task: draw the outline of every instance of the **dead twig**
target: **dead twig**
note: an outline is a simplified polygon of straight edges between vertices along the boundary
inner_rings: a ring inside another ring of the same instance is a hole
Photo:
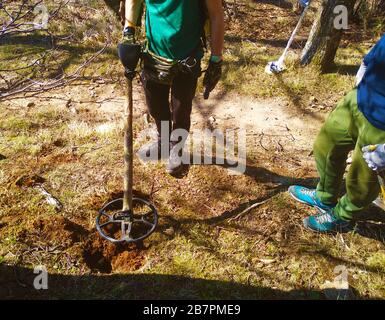
[[[278,144],[278,148],[277,148],[279,152],[284,152],[284,148],[279,140],[277,143]]]
[[[264,134],[263,130],[262,133],[261,133],[259,142],[261,147],[266,151],[270,151],[265,147],[264,148],[263,142]]]
[[[63,75],[58,78],[51,81],[43,82],[36,81],[32,79],[26,79],[29,84],[23,87],[13,90],[7,92],[2,94],[0,92],[0,101],[7,99],[16,95],[23,94],[23,97],[28,97],[27,93],[28,94],[34,94],[44,92],[63,86],[67,85],[81,77],[81,72],[93,61],[100,55],[104,52],[107,47],[108,47],[109,43],[106,43],[104,47],[83,63],[70,75]]]
[[[234,217],[233,217],[228,220],[229,222],[240,219],[240,218],[244,216],[253,209],[258,207],[268,202],[271,198],[270,198],[263,201],[255,203],[247,208],[245,209],[240,213]]]

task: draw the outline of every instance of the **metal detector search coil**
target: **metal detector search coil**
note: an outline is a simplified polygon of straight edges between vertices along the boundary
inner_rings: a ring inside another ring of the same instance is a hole
[[[133,198],[133,206],[135,209],[135,205],[140,205],[146,209],[144,213],[135,214],[135,210],[127,211],[117,210],[117,208],[121,208],[123,203],[123,199],[116,199],[108,203],[100,210],[96,220],[96,228],[100,235],[105,239],[113,243],[131,243],[141,241],[150,236],[155,231],[158,221],[158,213],[155,207],[149,201],[139,198]],[[106,229],[112,226],[112,232]]]

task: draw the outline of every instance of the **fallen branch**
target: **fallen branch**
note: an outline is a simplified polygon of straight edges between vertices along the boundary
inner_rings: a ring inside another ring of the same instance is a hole
[[[31,25],[31,23],[22,22],[22,20],[30,14],[34,12],[35,8],[44,2],[40,0],[36,3],[32,5],[23,13],[23,9],[26,8],[27,1],[23,0],[19,7],[19,9],[14,17],[6,8],[5,4],[0,8],[9,16],[10,20],[7,24],[3,25],[0,31],[0,37],[7,36],[15,33],[19,33],[26,32],[24,33],[34,32],[37,28],[23,29],[19,29],[26,25]]]
[[[82,64],[70,75],[63,75],[53,81],[41,82],[30,79],[26,79],[29,84],[21,88],[9,91],[0,95],[0,101],[7,99],[16,95],[23,94],[23,97],[25,97],[25,94],[32,93],[36,94],[37,93],[45,92],[53,89],[59,87],[66,85],[80,78],[81,77],[80,73],[86,67],[94,60],[105,51],[109,44],[110,43],[106,43],[105,46]]]
[[[244,210],[240,213],[234,217],[233,217],[228,220],[229,222],[240,219],[242,217],[247,214],[247,213],[253,209],[258,207],[264,204],[270,200],[272,198],[270,198],[263,201],[255,203],[249,207]]]
[[[265,147],[264,148],[263,142],[264,134],[263,130],[261,134],[260,133],[260,138],[259,142],[261,147],[266,151],[270,151]]]

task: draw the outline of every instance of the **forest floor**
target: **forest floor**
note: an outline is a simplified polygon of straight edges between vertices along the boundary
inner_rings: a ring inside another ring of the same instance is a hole
[[[333,299],[337,298],[380,299],[385,298],[385,213],[376,207],[368,208],[354,233],[330,235],[311,234],[302,227],[302,219],[315,211],[295,202],[287,193],[287,188],[294,183],[314,187],[318,181],[312,152],[312,144],[324,120],[335,105],[354,85],[354,75],[364,54],[374,42],[372,31],[357,32],[359,26],[353,25],[346,34],[336,59],[336,69],[322,76],[310,67],[302,68],[295,64],[312,22],[313,10],[309,15],[289,57],[288,70],[278,77],[266,75],[263,70],[267,62],[278,57],[298,17],[288,0],[273,4],[269,1],[248,1],[231,8],[233,15],[227,17],[225,67],[223,81],[208,101],[203,100],[200,86],[193,106],[192,129],[247,130],[246,171],[237,174],[224,164],[192,165],[184,176],[177,179],[168,175],[164,169],[164,162],[144,164],[135,156],[134,193],[152,201],[160,213],[158,230],[140,245],[114,245],[103,240],[95,230],[95,218],[99,209],[108,201],[122,195],[123,144],[122,135],[123,111],[126,102],[124,82],[119,64],[113,52],[108,51],[89,66],[87,71],[92,79],[80,79],[64,87],[30,97],[19,97],[1,102],[0,113],[0,298],[31,298],[206,299]],[[134,87],[134,114],[135,150],[145,143],[141,133],[154,125],[147,118],[142,89],[136,80]],[[49,272],[48,290],[35,290],[32,285],[34,277],[33,268],[43,264]],[[43,187],[61,203],[60,209],[48,203],[39,186]],[[338,290],[338,278],[345,269],[350,289]],[[0,51],[0,55],[8,55],[19,47],[33,44],[20,42]],[[70,68],[82,58],[77,56],[65,67]],[[70,55],[80,48],[66,48]],[[254,204],[254,209],[243,212]]]

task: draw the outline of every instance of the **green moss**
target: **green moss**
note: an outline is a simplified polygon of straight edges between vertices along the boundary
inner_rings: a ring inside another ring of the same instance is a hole
[[[12,132],[26,131],[35,126],[34,123],[29,120],[25,118],[15,117],[13,116],[8,118],[0,121],[0,127],[6,130],[8,130]]]
[[[7,137],[4,139],[8,147],[3,149],[6,150],[10,151],[15,154],[23,152],[24,153],[30,153],[36,150],[36,138],[25,135],[18,135],[20,136]]]
[[[370,256],[367,260],[368,266],[369,266],[380,271],[385,272],[385,253],[383,252],[377,252]]]

